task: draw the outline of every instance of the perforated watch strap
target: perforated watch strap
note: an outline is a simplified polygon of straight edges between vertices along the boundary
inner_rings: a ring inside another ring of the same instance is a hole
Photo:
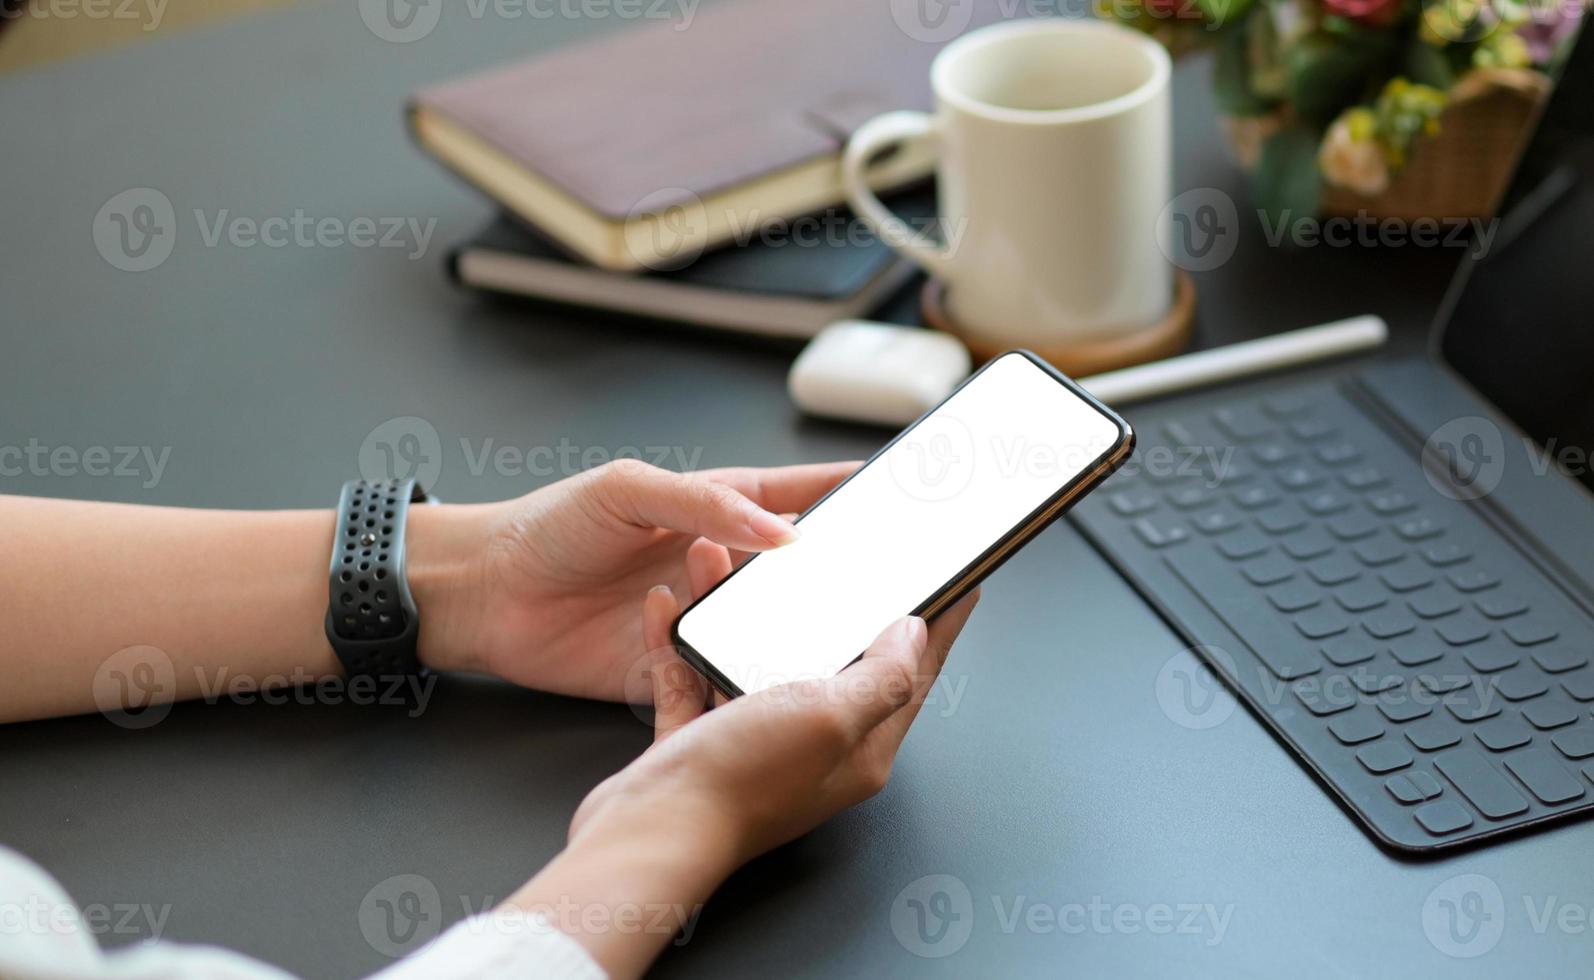
[[[404,675],[424,672],[417,655],[418,615],[407,583],[405,534],[410,503],[426,500],[425,492],[414,480],[354,481],[345,482],[340,497],[337,526],[331,558],[326,636],[349,675]]]

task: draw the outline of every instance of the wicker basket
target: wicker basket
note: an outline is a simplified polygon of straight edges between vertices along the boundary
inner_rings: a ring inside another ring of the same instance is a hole
[[[1411,221],[1420,218],[1460,219],[1490,216],[1552,84],[1543,74],[1526,69],[1476,69],[1463,76],[1450,91],[1437,135],[1418,140],[1404,169],[1393,175],[1387,190],[1372,197],[1325,183],[1320,206],[1323,215],[1388,217]],[[1288,118],[1281,113],[1268,116],[1224,119],[1224,129],[1235,158],[1247,169],[1254,167],[1262,142]]]

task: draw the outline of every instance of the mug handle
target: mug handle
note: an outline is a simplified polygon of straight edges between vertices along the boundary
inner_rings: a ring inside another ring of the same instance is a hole
[[[865,175],[867,164],[882,150],[904,141],[935,138],[938,126],[934,117],[926,113],[903,110],[880,115],[863,124],[848,140],[842,159],[842,182],[849,204],[857,215],[890,247],[944,281],[950,278],[951,263],[949,251],[929,235],[913,229],[884,206],[870,188]]]

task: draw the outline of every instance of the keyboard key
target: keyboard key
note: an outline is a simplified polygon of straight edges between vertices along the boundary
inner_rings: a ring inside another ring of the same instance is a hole
[[[1577,721],[1579,714],[1575,709],[1565,703],[1551,700],[1542,700],[1529,703],[1522,708],[1523,717],[1537,729],[1548,730],[1569,725]]]
[[[1576,760],[1594,756],[1594,730],[1582,728],[1560,733],[1552,737],[1551,742],[1567,758]]]
[[[1188,532],[1181,526],[1157,522],[1149,518],[1141,518],[1132,525],[1133,530],[1143,543],[1153,548],[1164,548],[1181,543],[1189,537]]]
[[[1446,655],[1448,648],[1435,636],[1425,631],[1411,633],[1393,639],[1389,646],[1392,656],[1404,666],[1414,667],[1438,661]]]
[[[1396,608],[1388,608],[1375,611],[1365,616],[1362,621],[1363,630],[1375,638],[1389,640],[1413,632],[1417,625],[1410,615]]]
[[[1340,494],[1333,491],[1321,491],[1309,495],[1304,501],[1304,505],[1309,512],[1320,517],[1324,517],[1340,513],[1349,509],[1352,505],[1351,501]]]
[[[1357,579],[1361,573],[1359,568],[1347,558],[1341,555],[1332,555],[1312,561],[1307,567],[1308,574],[1321,585],[1332,587]]]
[[[1585,793],[1584,787],[1544,750],[1537,749],[1516,754],[1505,759],[1506,768],[1522,782],[1535,797],[1545,804],[1553,806],[1582,797]]]
[[[1407,549],[1403,544],[1387,537],[1380,536],[1362,542],[1354,547],[1353,552],[1362,563],[1370,567],[1383,566],[1398,560],[1406,555]]]
[[[1526,745],[1532,741],[1532,730],[1518,722],[1499,718],[1480,724],[1473,734],[1479,742],[1492,751],[1504,751]]]
[[[1518,653],[1502,647],[1484,647],[1467,651],[1463,658],[1476,670],[1481,673],[1492,673],[1505,670],[1515,666],[1521,661]]]
[[[1379,487],[1387,483],[1387,478],[1375,468],[1369,467],[1363,467],[1345,472],[1341,478],[1345,485],[1352,490],[1365,491]]]
[[[1428,546],[1420,552],[1428,563],[1436,567],[1445,567],[1469,560],[1471,556],[1470,551],[1460,545],[1453,542],[1446,542]]]
[[[1401,514],[1414,509],[1417,505],[1407,496],[1397,490],[1383,493],[1375,494],[1368,498],[1368,505],[1375,512],[1386,517]]]
[[[1594,673],[1588,672],[1582,672],[1570,676],[1561,678],[1560,682],[1563,689],[1574,699],[1583,702],[1594,701]]]
[[[1261,443],[1251,448],[1251,455],[1259,464],[1270,467],[1278,465],[1296,457],[1297,453],[1294,447],[1283,443],[1271,441]]]
[[[1408,592],[1428,586],[1434,581],[1433,576],[1427,569],[1412,561],[1405,561],[1387,568],[1379,576],[1386,586],[1397,592]]]
[[[1257,523],[1262,529],[1270,534],[1277,535],[1287,534],[1305,527],[1308,519],[1293,503],[1286,502],[1280,506],[1263,511],[1257,519]]]
[[[1206,511],[1191,518],[1191,523],[1197,530],[1206,535],[1215,535],[1222,534],[1240,527],[1240,520],[1230,511],[1226,509],[1215,509]]]
[[[1214,501],[1213,497],[1205,488],[1198,486],[1189,486],[1170,492],[1167,496],[1168,501],[1175,507],[1181,510],[1192,510],[1208,505]]]
[[[1444,700],[1445,706],[1457,720],[1470,723],[1483,721],[1501,714],[1501,699],[1492,688],[1486,685],[1480,688],[1476,683],[1449,693]]]
[[[1328,726],[1335,738],[1345,745],[1355,745],[1381,737],[1385,732],[1385,728],[1373,714],[1356,713],[1335,718]]]
[[[1244,643],[1249,650],[1280,680],[1293,680],[1321,670],[1315,649],[1306,645],[1293,628],[1277,616],[1256,616],[1257,601],[1253,592],[1233,568],[1205,552],[1186,550],[1170,554],[1166,559],[1169,566],[1187,587],[1201,599]]]
[[[1255,586],[1264,587],[1279,583],[1294,577],[1295,573],[1293,565],[1277,555],[1268,555],[1250,560],[1240,566],[1243,576]]]
[[[1455,802],[1448,800],[1440,800],[1420,807],[1414,813],[1414,817],[1423,828],[1435,836],[1444,836],[1470,827],[1474,822],[1470,814]]]
[[[1254,486],[1245,487],[1233,493],[1233,500],[1239,506],[1247,510],[1257,510],[1271,505],[1277,502],[1279,498],[1277,493],[1267,486],[1259,484]]]
[[[1328,683],[1334,678],[1308,677],[1295,683],[1293,689],[1296,696],[1309,711],[1318,716],[1326,716],[1348,710],[1358,703],[1356,693],[1347,685],[1340,683]]]
[[[1463,731],[1450,720],[1437,716],[1416,723],[1403,729],[1403,735],[1419,750],[1432,752],[1448,748],[1460,743]]]
[[[1268,593],[1269,602],[1281,612],[1289,614],[1313,607],[1321,602],[1321,593],[1314,587],[1304,582],[1297,581],[1287,583],[1279,586]]]
[[[1399,742],[1391,740],[1366,746],[1356,752],[1357,759],[1368,771],[1376,775],[1394,771],[1412,765],[1413,759],[1409,751]]]
[[[1223,555],[1233,560],[1242,560],[1259,555],[1268,550],[1269,546],[1268,541],[1255,531],[1248,528],[1236,534],[1227,535],[1218,542],[1217,548]]]
[[[1397,801],[1406,805],[1411,805],[1436,798],[1443,794],[1442,786],[1434,776],[1424,770],[1413,770],[1390,777],[1385,784],[1386,788]]]
[[[1334,435],[1338,429],[1332,424],[1324,420],[1307,418],[1291,424],[1288,429],[1296,439],[1303,441],[1316,441]]]
[[[1564,645],[1554,645],[1535,648],[1531,654],[1532,659],[1544,670],[1551,673],[1560,673],[1576,669],[1588,663],[1588,656]]]
[[[1141,491],[1127,491],[1112,494],[1108,498],[1108,503],[1112,510],[1121,517],[1133,517],[1155,510],[1158,505],[1156,498],[1149,493]]]
[[[1371,581],[1364,580],[1341,587],[1334,594],[1336,602],[1347,611],[1355,613],[1363,613],[1387,604],[1388,598],[1384,590]]]
[[[1345,616],[1332,608],[1326,606],[1309,610],[1297,617],[1295,621],[1296,628],[1309,639],[1320,640],[1346,632],[1352,624]]]
[[[1483,620],[1471,614],[1465,614],[1444,621],[1435,627],[1436,631],[1445,641],[1453,646],[1465,646],[1480,642],[1489,638],[1493,631]]]
[[[1504,619],[1519,615],[1527,611],[1529,606],[1526,601],[1515,595],[1508,593],[1498,593],[1482,599],[1475,603],[1476,607],[1486,616],[1492,619]]]
[[[1440,696],[1467,686],[1472,682],[1472,674],[1455,672],[1449,673],[1436,672],[1420,674],[1418,680],[1422,687],[1428,691]]]
[[[1501,774],[1497,771],[1476,750],[1461,748],[1436,756],[1435,765],[1484,816],[1492,820],[1501,820],[1527,811],[1528,803]]]
[[[1381,648],[1369,639],[1352,634],[1338,637],[1327,642],[1321,649],[1323,656],[1336,666],[1347,667],[1374,659]]]
[[[1504,631],[1513,642],[1521,646],[1532,646],[1548,642],[1557,638],[1560,634],[1557,630],[1539,621],[1529,620],[1521,620],[1508,625]]]
[[[1432,714],[1432,702],[1426,694],[1417,694],[1409,685],[1383,693],[1375,701],[1379,710],[1390,721],[1396,724],[1403,724]]]
[[[1328,530],[1338,539],[1344,541],[1354,541],[1370,536],[1381,527],[1375,519],[1365,513],[1355,512],[1341,515],[1328,522]]]
[[[1540,696],[1548,691],[1548,683],[1537,671],[1527,668],[1501,674],[1493,679],[1495,689],[1509,701],[1518,702]]]
[[[1441,587],[1423,592],[1407,600],[1407,605],[1419,616],[1425,619],[1435,619],[1458,612],[1463,603],[1459,596],[1449,589]]]
[[[1418,542],[1438,537],[1444,533],[1444,527],[1428,517],[1418,517],[1396,523],[1394,527],[1396,534],[1405,540],[1412,542]]]
[[[1262,403],[1264,410],[1269,414],[1277,418],[1283,418],[1302,414],[1310,410],[1310,402],[1302,395],[1291,393],[1285,393],[1267,397]]]
[[[1304,466],[1288,466],[1279,471],[1277,478],[1281,486],[1292,492],[1301,492],[1312,488],[1324,482],[1325,477],[1319,472]]]
[[[1300,561],[1308,561],[1330,553],[1334,548],[1334,543],[1322,529],[1315,527],[1290,536],[1283,541],[1282,546],[1286,553]]]
[[[1382,693],[1400,686],[1405,683],[1405,677],[1399,674],[1373,671],[1362,665],[1346,675],[1354,686],[1362,693],[1370,696]]]
[[[1448,577],[1452,585],[1460,591],[1470,593],[1482,591],[1493,587],[1499,584],[1499,579],[1489,572],[1482,569],[1474,569],[1465,571],[1451,573]]]
[[[1348,464],[1359,460],[1362,454],[1353,444],[1342,442],[1336,442],[1320,447],[1315,454],[1316,458],[1325,465],[1335,467]]]
[[[1253,410],[1237,406],[1227,406],[1213,412],[1213,420],[1220,429],[1235,440],[1246,441],[1256,439],[1273,431],[1273,426],[1268,420]]]

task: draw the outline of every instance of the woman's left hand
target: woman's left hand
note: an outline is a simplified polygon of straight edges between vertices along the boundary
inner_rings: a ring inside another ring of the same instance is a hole
[[[650,587],[664,582],[683,598],[698,594],[729,571],[727,559],[776,547],[796,538],[789,516],[804,510],[858,467],[856,461],[766,469],[737,468],[678,475],[634,460],[618,460],[511,501],[490,505],[419,507],[411,509],[408,574],[421,619],[420,654],[433,668],[482,670],[526,686],[555,693],[613,700],[651,696],[646,677],[634,669],[643,647],[638,604]],[[627,692],[628,674],[641,686]]]

